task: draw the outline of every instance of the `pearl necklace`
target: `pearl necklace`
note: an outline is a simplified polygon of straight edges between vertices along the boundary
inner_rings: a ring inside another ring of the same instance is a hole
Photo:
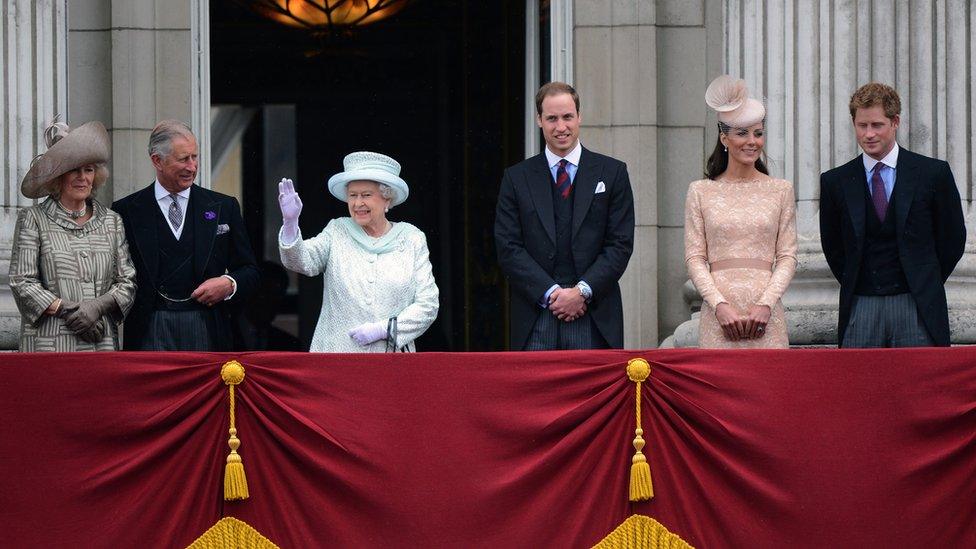
[[[76,220],[81,218],[85,216],[87,212],[88,207],[86,202],[84,206],[81,210],[72,210],[66,207],[58,199],[57,203],[60,208],[69,215],[72,220]]]

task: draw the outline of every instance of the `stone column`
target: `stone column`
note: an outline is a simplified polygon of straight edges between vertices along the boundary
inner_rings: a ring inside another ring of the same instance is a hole
[[[0,14],[0,64],[3,68],[0,74],[0,154],[3,158],[3,194],[0,206],[0,349],[16,349],[20,322],[20,316],[10,292],[8,274],[14,229],[19,208],[31,206],[35,202],[20,195],[20,183],[35,156],[46,149],[43,138],[43,130],[56,114],[67,115],[66,25],[67,21],[67,0],[4,0]]]
[[[574,84],[581,96],[581,140],[586,147],[615,157],[627,163],[635,198],[637,224],[634,254],[621,281],[624,302],[625,346],[629,348],[656,347],[658,340],[657,296],[658,292],[657,240],[658,236],[657,195],[657,59],[658,39],[655,3],[647,0],[576,0],[573,7],[574,27],[572,44]]]
[[[149,134],[156,122],[164,118],[176,118],[189,122],[198,136],[201,155],[198,184],[210,187],[209,152],[209,3],[205,0],[76,0],[69,3],[65,0],[3,0],[0,16],[0,41],[4,45],[0,62],[0,98],[3,108],[0,118],[0,153],[4,158],[5,187],[0,212],[0,348],[15,348],[20,319],[9,290],[8,269],[17,208],[33,204],[19,194],[19,184],[33,157],[44,150],[42,128],[59,112],[72,127],[94,119],[105,123],[114,144],[110,180],[97,194],[104,204],[150,184],[154,176],[146,151]]]
[[[160,120],[172,117],[190,123],[197,134],[202,160],[209,157],[209,97],[205,113],[201,109],[200,91],[209,89],[208,64],[207,55],[207,12],[205,0],[180,0],[164,2],[153,0],[106,0],[111,4],[110,52],[112,77],[105,91],[92,90],[78,91],[81,97],[104,95],[110,88],[112,110],[113,166],[113,198],[119,198],[148,185],[155,176],[146,151],[151,128]],[[199,173],[209,186],[209,160],[200,163]]]
[[[799,268],[784,301],[788,311],[791,344],[835,344],[839,285],[833,280],[821,251],[818,218],[819,174],[859,155],[848,108],[849,98],[857,87],[874,80],[894,85],[902,98],[902,112],[898,144],[922,154],[949,161],[962,197],[969,236],[964,256],[946,285],[953,343],[976,343],[976,242],[973,238],[973,174],[976,156],[971,128],[976,114],[976,40],[976,14],[965,0],[898,2],[894,0],[872,0],[804,2],[766,2],[755,0],[724,0],[724,52],[726,72],[746,79],[752,88],[765,96],[767,107],[767,148],[773,175],[794,181],[798,203]],[[686,325],[677,344],[694,344],[697,335]]]

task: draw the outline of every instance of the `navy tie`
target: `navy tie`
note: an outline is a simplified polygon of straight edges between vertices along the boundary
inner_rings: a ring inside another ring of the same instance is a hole
[[[872,201],[879,220],[884,222],[888,205],[888,201],[885,190],[884,182],[881,177],[880,172],[884,164],[879,161],[873,169],[871,180],[872,186]]]
[[[568,162],[566,159],[560,159],[556,173],[555,186],[556,190],[562,197],[564,199],[568,198],[571,190],[571,183],[569,175],[566,169]]]

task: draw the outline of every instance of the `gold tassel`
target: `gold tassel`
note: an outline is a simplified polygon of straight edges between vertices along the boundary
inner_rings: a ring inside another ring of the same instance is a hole
[[[226,461],[224,481],[224,499],[228,501],[248,499],[249,495],[245,473],[241,457],[237,452],[240,445],[235,424],[235,386],[241,383],[245,376],[244,368],[238,361],[233,360],[224,364],[221,370],[221,377],[229,389],[230,423],[228,444],[231,449]]]
[[[644,501],[653,498],[653,487],[650,468],[646,458],[642,452],[645,445],[641,423],[641,385],[649,377],[650,367],[647,361],[642,358],[636,358],[629,361],[626,370],[629,379],[636,383],[636,424],[635,437],[633,444],[636,452],[632,459],[629,496],[630,501]]]

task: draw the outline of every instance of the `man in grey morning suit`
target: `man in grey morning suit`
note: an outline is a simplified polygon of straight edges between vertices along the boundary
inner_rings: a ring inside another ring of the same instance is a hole
[[[944,283],[963,254],[966,236],[960,196],[947,162],[920,155],[899,147],[895,138],[900,119],[901,104],[897,92],[889,86],[872,83],[861,87],[853,95],[849,106],[858,142],[864,153],[846,164],[821,174],[820,220],[822,247],[831,270],[841,285],[838,326],[838,342],[840,347],[876,347],[949,346],[950,340],[947,304]]]
[[[568,84],[553,81],[541,87],[536,95],[537,121],[546,141],[545,151],[505,170],[496,207],[495,238],[499,263],[511,285],[510,349],[515,350],[618,348],[623,347],[623,316],[619,281],[632,254],[635,221],[632,191],[625,163],[583,148],[579,140],[580,117],[578,93]]]

